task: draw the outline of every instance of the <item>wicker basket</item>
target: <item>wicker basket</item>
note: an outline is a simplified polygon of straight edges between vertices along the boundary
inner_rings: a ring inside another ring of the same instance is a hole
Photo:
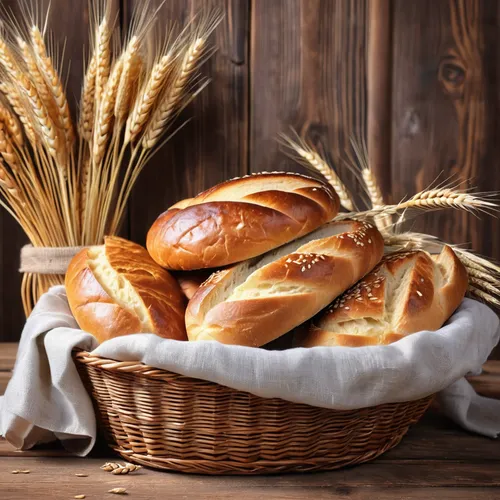
[[[97,410],[102,430],[110,446],[128,461],[159,469],[206,474],[257,474],[323,470],[328,470],[371,460],[398,444],[411,425],[421,418],[432,400],[432,396],[412,402],[394,403],[359,410],[339,411],[293,403],[278,399],[266,399],[209,382],[191,378],[147,366],[138,362],[119,362],[94,356],[86,352],[78,352],[74,357],[80,374]]]

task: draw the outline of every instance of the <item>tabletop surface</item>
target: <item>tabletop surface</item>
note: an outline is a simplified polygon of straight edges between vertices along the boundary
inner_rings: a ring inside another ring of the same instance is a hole
[[[94,450],[89,458],[73,458],[58,446],[50,445],[26,452],[15,451],[7,442],[0,440],[0,499],[7,500],[41,498],[70,499],[83,494],[86,499],[121,498],[108,492],[111,488],[126,488],[126,499],[209,499],[268,500],[313,498],[319,500],[328,498],[393,500],[398,499],[425,499],[500,500],[500,441],[467,433],[439,414],[434,406],[409,432],[398,446],[370,463],[330,472],[249,477],[241,476],[234,477],[189,475],[144,469],[128,475],[116,476],[99,468],[107,461],[120,461],[103,445]],[[500,360],[486,363],[483,375],[471,379],[478,392],[487,396],[500,398]],[[4,391],[15,356],[16,345],[0,344],[0,395]],[[30,471],[15,474],[11,471]]]

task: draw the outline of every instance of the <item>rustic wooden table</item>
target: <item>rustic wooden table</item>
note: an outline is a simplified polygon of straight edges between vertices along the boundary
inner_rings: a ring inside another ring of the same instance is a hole
[[[91,456],[83,459],[69,456],[62,449],[52,446],[24,452],[16,452],[6,441],[0,441],[0,500],[41,498],[70,499],[82,494],[87,499],[120,498],[106,492],[113,488],[126,487],[128,498],[147,500],[158,499],[254,499],[265,500],[313,498],[317,500],[331,498],[392,500],[412,499],[500,500],[500,442],[467,433],[442,416],[433,407],[422,420],[413,427],[400,445],[373,462],[351,468],[321,473],[250,477],[213,477],[159,472],[145,468],[129,476],[115,476],[99,469],[102,464],[113,459],[112,455],[105,447],[94,451]],[[488,363],[482,376],[471,379],[477,390],[487,396],[500,398],[500,361]],[[0,394],[3,393],[15,355],[16,346],[2,344],[0,348]],[[15,470],[30,470],[28,474],[11,474]],[[80,478],[74,474],[86,474]]]

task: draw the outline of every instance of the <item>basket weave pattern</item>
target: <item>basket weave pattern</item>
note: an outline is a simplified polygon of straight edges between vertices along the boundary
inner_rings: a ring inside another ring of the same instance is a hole
[[[76,363],[83,381],[95,405],[102,429],[109,444],[128,461],[160,469],[209,474],[256,474],[301,471],[328,470],[371,460],[398,444],[410,426],[421,417],[431,402],[432,396],[414,402],[394,403],[358,410],[338,411],[289,402],[278,399],[266,399],[209,382],[191,378],[150,367],[138,362],[117,362],[81,352],[75,354]]]

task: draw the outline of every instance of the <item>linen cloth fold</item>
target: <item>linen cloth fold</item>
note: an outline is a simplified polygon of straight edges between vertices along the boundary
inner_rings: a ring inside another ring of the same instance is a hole
[[[78,329],[67,302],[63,286],[53,288],[39,300],[23,331],[13,375],[5,394],[0,400],[0,433],[17,448],[28,449],[37,443],[60,439],[65,447],[82,457],[91,450],[96,438],[96,420],[91,401],[80,379],[71,356],[71,351],[77,347],[101,356],[123,361],[139,360],[149,365],[193,377],[215,382],[263,397],[276,397],[295,402],[335,409],[353,409],[393,402],[414,400],[438,392],[442,411],[466,429],[490,437],[500,435],[500,401],[477,395],[463,376],[480,373],[482,365],[500,338],[499,320],[496,314],[483,304],[466,298],[446,326],[435,332],[423,331],[409,336],[391,345],[354,348],[330,347],[299,348],[282,351],[274,351],[221,344],[214,341],[184,342],[163,339],[149,333],[117,337],[98,346],[93,336]]]

